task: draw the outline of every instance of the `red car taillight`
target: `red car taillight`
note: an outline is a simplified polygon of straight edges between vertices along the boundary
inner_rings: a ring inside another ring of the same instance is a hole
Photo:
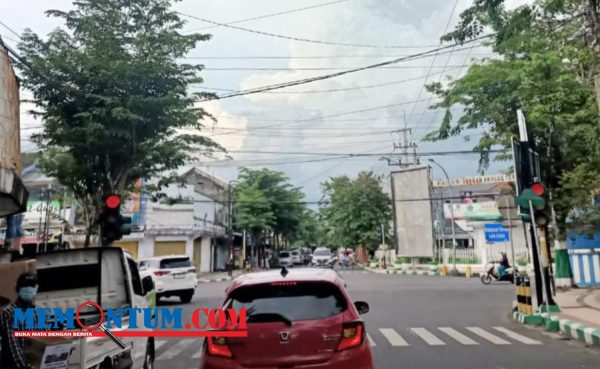
[[[362,322],[352,322],[350,323],[344,323],[342,330],[342,337],[338,346],[337,350],[339,351],[347,349],[361,345],[363,341],[364,335],[364,327]]]
[[[154,274],[157,276],[161,276],[166,275],[170,273],[170,271],[154,271]]]
[[[227,345],[227,340],[223,337],[209,337],[207,340],[208,349],[208,353],[215,356],[219,356],[231,358],[233,355],[230,349]]]

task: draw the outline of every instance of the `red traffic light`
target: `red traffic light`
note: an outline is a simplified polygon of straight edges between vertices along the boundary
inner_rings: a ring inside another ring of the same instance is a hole
[[[532,192],[537,196],[541,196],[544,195],[545,191],[545,187],[540,183],[534,183],[531,187]]]
[[[112,209],[118,208],[121,202],[121,200],[119,196],[114,194],[110,195],[108,195],[105,199],[105,204],[107,208]]]

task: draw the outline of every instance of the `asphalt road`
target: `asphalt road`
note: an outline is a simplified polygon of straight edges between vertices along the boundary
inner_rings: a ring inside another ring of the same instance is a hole
[[[545,333],[539,329],[525,327],[512,321],[509,313],[514,291],[512,285],[498,285],[484,286],[476,279],[372,274],[360,271],[341,272],[347,283],[347,287],[353,299],[367,301],[372,309],[364,317],[373,352],[375,367],[379,369],[405,368],[416,369],[472,369],[476,368],[497,369],[559,369],[600,368],[600,350],[586,347],[579,342],[564,340],[560,335]],[[159,339],[155,365],[157,369],[187,369],[198,368],[202,339]],[[191,304],[180,305],[174,297],[172,302],[166,301],[165,305],[182,306],[187,316],[196,307],[215,307],[220,303],[227,282],[200,284]]]

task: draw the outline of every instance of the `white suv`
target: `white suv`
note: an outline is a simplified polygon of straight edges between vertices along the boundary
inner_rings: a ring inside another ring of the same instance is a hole
[[[192,264],[190,258],[184,255],[175,255],[171,256],[166,256],[143,259],[139,260],[139,268],[141,272],[150,271],[155,284],[157,302],[160,297],[179,296],[182,303],[186,303],[190,302],[198,284],[196,270]]]

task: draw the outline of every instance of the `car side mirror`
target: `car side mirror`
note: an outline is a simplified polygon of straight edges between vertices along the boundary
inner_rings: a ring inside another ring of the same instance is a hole
[[[144,295],[153,290],[154,290],[155,286],[154,282],[151,276],[147,276],[142,279],[142,283],[143,291]]]
[[[363,301],[355,301],[354,304],[359,314],[364,314],[368,313],[370,308],[369,307],[368,303],[367,303]]]

